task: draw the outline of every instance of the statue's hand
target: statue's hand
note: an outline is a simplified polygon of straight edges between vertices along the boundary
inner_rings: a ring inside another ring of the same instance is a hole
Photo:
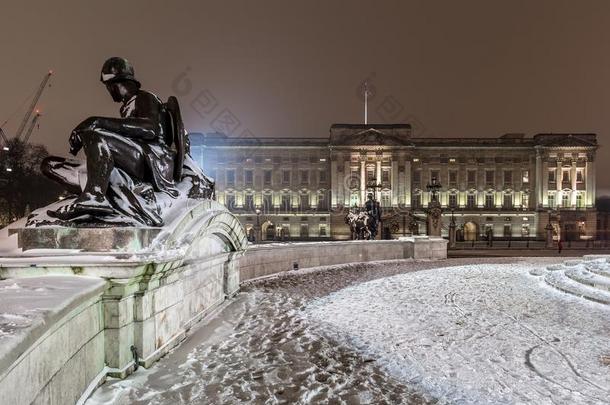
[[[74,130],[71,134],[69,139],[70,149],[70,153],[75,156],[76,156],[82,147],[82,140],[78,130]]]

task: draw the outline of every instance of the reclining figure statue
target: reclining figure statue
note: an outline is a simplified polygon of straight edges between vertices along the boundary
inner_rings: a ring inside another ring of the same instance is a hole
[[[179,106],[176,98],[171,96],[165,104],[154,94],[141,89],[130,63],[124,58],[113,57],[107,60],[102,67],[101,80],[115,102],[121,103],[120,118],[100,117],[91,117],[85,120],[74,129],[69,137],[70,153],[75,156],[82,149],[86,157],[86,172],[82,161],[51,156],[43,161],[41,169],[44,174],[59,183],[77,197],[47,211],[47,218],[30,217],[29,226],[52,224],[96,226],[127,225],[163,226],[163,208],[171,206],[172,201],[182,196],[189,198],[214,198],[214,183],[201,170],[189,155],[189,143],[181,118]]]

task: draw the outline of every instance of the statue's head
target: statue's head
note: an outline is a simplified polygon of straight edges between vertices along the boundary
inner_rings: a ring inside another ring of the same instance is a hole
[[[371,193],[370,192],[367,196],[368,200],[373,200],[373,194]]]
[[[112,98],[116,102],[121,102],[135,94],[140,87],[140,83],[135,78],[135,74],[133,66],[125,58],[117,57],[110,57],[104,64],[101,71],[100,79],[105,85]]]

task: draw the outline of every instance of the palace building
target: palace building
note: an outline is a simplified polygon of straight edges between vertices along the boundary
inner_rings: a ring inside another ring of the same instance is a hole
[[[368,192],[374,193],[383,208],[381,234],[385,237],[396,237],[413,233],[425,234],[425,211],[431,195],[426,186],[435,178],[441,183],[439,198],[443,208],[443,234],[447,234],[451,216],[456,220],[458,240],[479,240],[488,237],[512,239],[544,239],[549,222],[556,237],[565,240],[594,238],[596,230],[595,185],[595,154],[598,147],[595,134],[539,134],[529,137],[522,134],[506,134],[496,138],[420,138],[412,136],[410,124],[333,124],[328,138],[238,138],[215,134],[190,133],[191,154],[216,181],[217,199],[237,215],[249,232],[255,232],[264,240],[306,240],[347,239],[350,235],[344,220],[347,209],[363,206]]]

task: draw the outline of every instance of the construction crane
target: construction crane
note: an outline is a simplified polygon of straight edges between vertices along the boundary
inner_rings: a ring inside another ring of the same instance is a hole
[[[41,115],[40,111],[36,109],[34,117],[32,119],[23,139],[23,144],[27,144],[28,141],[35,126]]]
[[[49,71],[44,77],[26,113],[15,135],[15,139],[19,140],[20,139],[31,116],[34,111],[37,104],[50,78],[54,71]],[[35,116],[28,130],[28,139],[35,122],[39,119]]]
[[[2,128],[0,126],[0,137],[2,140],[4,144],[4,145],[8,144],[8,140]]]

